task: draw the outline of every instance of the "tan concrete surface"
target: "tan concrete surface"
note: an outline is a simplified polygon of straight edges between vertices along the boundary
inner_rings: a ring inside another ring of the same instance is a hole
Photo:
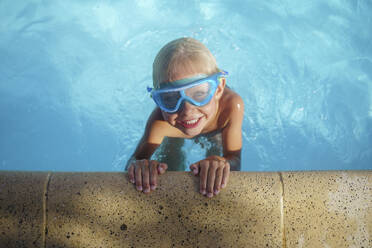
[[[137,191],[127,180],[125,174],[113,173],[80,174],[61,173],[53,174],[49,188],[48,211],[48,233],[46,243],[48,247],[214,247],[282,247],[282,231],[280,227],[280,206],[281,184],[277,173],[232,173],[229,185],[216,197],[209,199],[198,193],[198,179],[188,173],[168,172],[160,178],[160,185],[156,191],[146,195]]]
[[[160,184],[157,190],[148,195],[138,192],[133,185],[129,183],[124,173],[58,173],[12,172],[0,171],[0,248],[25,247],[208,247],[355,247],[371,247],[372,217],[372,171],[295,172],[269,173],[231,172],[228,188],[222,190],[219,195],[211,199],[205,197],[198,193],[199,178],[185,172],[168,172],[160,177]]]
[[[287,247],[335,247],[339,248],[346,247],[372,247],[372,175],[371,171],[350,171],[340,172],[297,172],[283,173],[284,191],[284,218],[286,243]]]
[[[43,208],[44,191],[47,181],[48,173],[25,172],[12,172],[0,171],[0,248],[25,247],[35,247],[39,248],[44,246],[43,235],[44,231],[43,218],[44,213]]]

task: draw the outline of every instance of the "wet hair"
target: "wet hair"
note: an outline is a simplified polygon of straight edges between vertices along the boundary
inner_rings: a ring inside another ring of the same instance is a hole
[[[154,87],[158,87],[161,83],[174,81],[176,75],[180,72],[188,74],[204,74],[209,75],[219,72],[215,58],[206,46],[196,39],[190,38],[179,38],[168,43],[160,50],[154,60],[153,67],[153,83]]]

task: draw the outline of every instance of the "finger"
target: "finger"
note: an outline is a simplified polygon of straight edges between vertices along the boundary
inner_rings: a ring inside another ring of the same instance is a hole
[[[142,191],[142,173],[141,166],[135,166],[135,181],[136,187],[138,191]],[[136,162],[139,163],[141,162]]]
[[[157,169],[158,165],[156,161],[150,161],[150,186],[151,190],[155,190],[157,185],[157,179],[158,173]]]
[[[209,161],[207,160],[200,162],[200,193],[204,195],[206,195],[207,175],[208,177]]]
[[[142,164],[142,181],[143,191],[144,193],[148,193],[150,192],[149,173],[149,162],[148,160],[144,160]]]
[[[199,163],[195,163],[191,165],[190,166],[190,171],[192,171],[194,175],[198,175],[199,171]]]
[[[230,171],[230,165],[227,161],[226,164],[224,168],[223,169],[223,174],[222,179],[221,188],[225,188],[228,182]]]
[[[167,171],[168,165],[165,163],[161,163],[159,164],[158,165],[158,173],[161,174],[165,173],[166,169]]]
[[[223,174],[223,168],[219,167],[218,169],[217,167],[216,173],[216,177],[214,187],[214,193],[215,195],[219,194],[221,187],[222,178]]]
[[[130,166],[128,170],[128,174],[129,180],[131,183],[135,183],[134,172],[134,166],[133,164],[131,165]]]
[[[215,180],[215,175],[217,167],[219,162],[214,160],[214,161],[209,162],[211,163],[209,167],[208,173],[207,188],[207,197],[213,197],[214,188]]]

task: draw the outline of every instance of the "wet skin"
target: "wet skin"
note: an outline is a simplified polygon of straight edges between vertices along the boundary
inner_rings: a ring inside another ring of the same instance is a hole
[[[157,177],[165,172],[168,168],[167,164],[157,161],[149,159],[158,146],[162,143],[164,137],[191,138],[217,130],[221,130],[224,156],[212,155],[189,166],[193,174],[200,177],[200,193],[209,197],[216,195],[227,185],[231,165],[233,164],[233,170],[238,169],[237,161],[240,167],[241,133],[241,125],[243,114],[243,103],[240,97],[235,93],[229,89],[225,89],[225,80],[222,79],[211,101],[207,104],[200,107],[193,105],[185,101],[177,113],[166,113],[157,108],[153,112],[148,121],[145,132],[133,156],[134,159],[127,164],[129,180],[136,185],[137,190],[148,193],[157,188]],[[192,76],[193,75],[180,75],[176,80]]]

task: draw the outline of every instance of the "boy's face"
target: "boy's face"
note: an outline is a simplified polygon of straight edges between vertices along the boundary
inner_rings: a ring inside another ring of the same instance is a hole
[[[178,112],[174,113],[170,113],[162,111],[163,118],[171,125],[177,128],[185,134],[191,136],[195,136],[201,133],[205,130],[210,132],[209,128],[212,128],[211,124],[215,122],[216,115],[218,111],[219,107],[219,101],[222,96],[224,90],[225,84],[225,79],[223,78],[217,88],[215,93],[210,102],[203,106],[198,107],[186,101],[184,101]],[[174,81],[195,76],[197,74],[187,74],[179,73],[176,75],[174,75]]]

